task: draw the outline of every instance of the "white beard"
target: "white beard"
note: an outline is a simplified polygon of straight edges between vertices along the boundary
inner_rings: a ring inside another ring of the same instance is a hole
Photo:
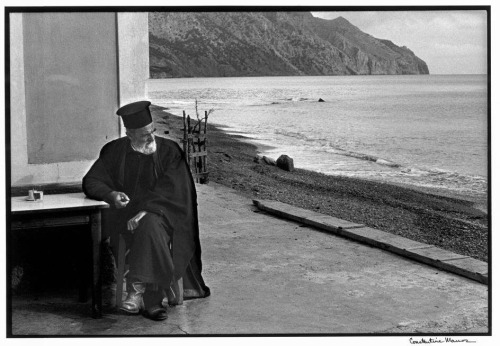
[[[139,147],[132,143],[132,147],[134,150],[135,151],[146,155],[150,155],[156,152],[157,146],[156,147],[156,142],[155,140],[150,143],[145,143],[144,145],[140,146]]]

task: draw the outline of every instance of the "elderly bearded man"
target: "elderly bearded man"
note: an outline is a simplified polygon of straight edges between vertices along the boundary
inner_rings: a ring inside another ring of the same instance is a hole
[[[105,201],[117,209],[112,210],[113,229],[119,232],[130,231],[129,272],[127,282],[127,297],[120,308],[127,313],[136,314],[142,311],[144,316],[154,320],[162,320],[167,318],[167,312],[162,303],[165,291],[169,301],[180,297],[173,297],[175,290],[171,288],[178,279],[183,278],[183,299],[207,297],[210,293],[201,275],[202,266],[198,224],[196,191],[190,171],[180,147],[174,141],[153,135],[155,131],[149,108],[151,103],[147,100],[129,104],[120,108],[117,113],[123,120],[127,136],[110,142],[103,147],[97,160],[83,179],[83,190],[88,197]]]

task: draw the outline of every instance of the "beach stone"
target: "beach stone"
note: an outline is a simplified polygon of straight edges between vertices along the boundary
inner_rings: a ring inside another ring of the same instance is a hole
[[[288,171],[292,171],[294,170],[294,166],[293,159],[287,155],[281,155],[276,161],[277,166],[281,169]]]
[[[266,156],[261,156],[263,157],[257,156],[256,156],[253,161],[256,163],[263,164],[271,165],[272,166],[276,166],[276,161],[273,159]]]
[[[263,162],[269,165],[275,166],[276,165],[276,161],[273,159],[266,156],[263,156],[262,158]]]

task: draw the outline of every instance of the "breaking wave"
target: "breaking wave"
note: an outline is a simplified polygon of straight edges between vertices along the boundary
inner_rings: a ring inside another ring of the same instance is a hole
[[[307,147],[312,152],[317,152],[319,151],[346,157],[380,166],[380,170],[364,170],[357,172],[352,172],[342,171],[343,175],[351,175],[353,176],[366,175],[379,178],[384,177],[402,181],[424,187],[438,187],[447,188],[458,191],[473,192],[483,193],[487,191],[487,178],[480,176],[468,175],[438,168],[433,168],[419,167],[415,165],[396,162],[388,158],[370,154],[348,150],[340,144],[336,144],[326,139],[315,139],[301,133],[297,132],[282,130],[274,130],[277,135],[293,138],[295,142],[300,141],[301,147]],[[320,170],[326,174],[339,174],[338,168],[334,168],[330,170],[324,169]]]

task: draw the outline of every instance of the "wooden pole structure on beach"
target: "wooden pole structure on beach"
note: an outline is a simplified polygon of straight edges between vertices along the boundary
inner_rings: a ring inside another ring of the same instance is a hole
[[[206,147],[207,141],[207,126],[208,114],[205,110],[205,117],[197,121],[191,128],[191,119],[189,115],[186,116],[185,111],[183,111],[183,131],[184,131],[182,140],[183,142],[183,148],[186,160],[196,182],[203,183],[201,184],[208,183],[207,158],[207,151]],[[204,120],[203,129],[202,133],[202,123]]]

